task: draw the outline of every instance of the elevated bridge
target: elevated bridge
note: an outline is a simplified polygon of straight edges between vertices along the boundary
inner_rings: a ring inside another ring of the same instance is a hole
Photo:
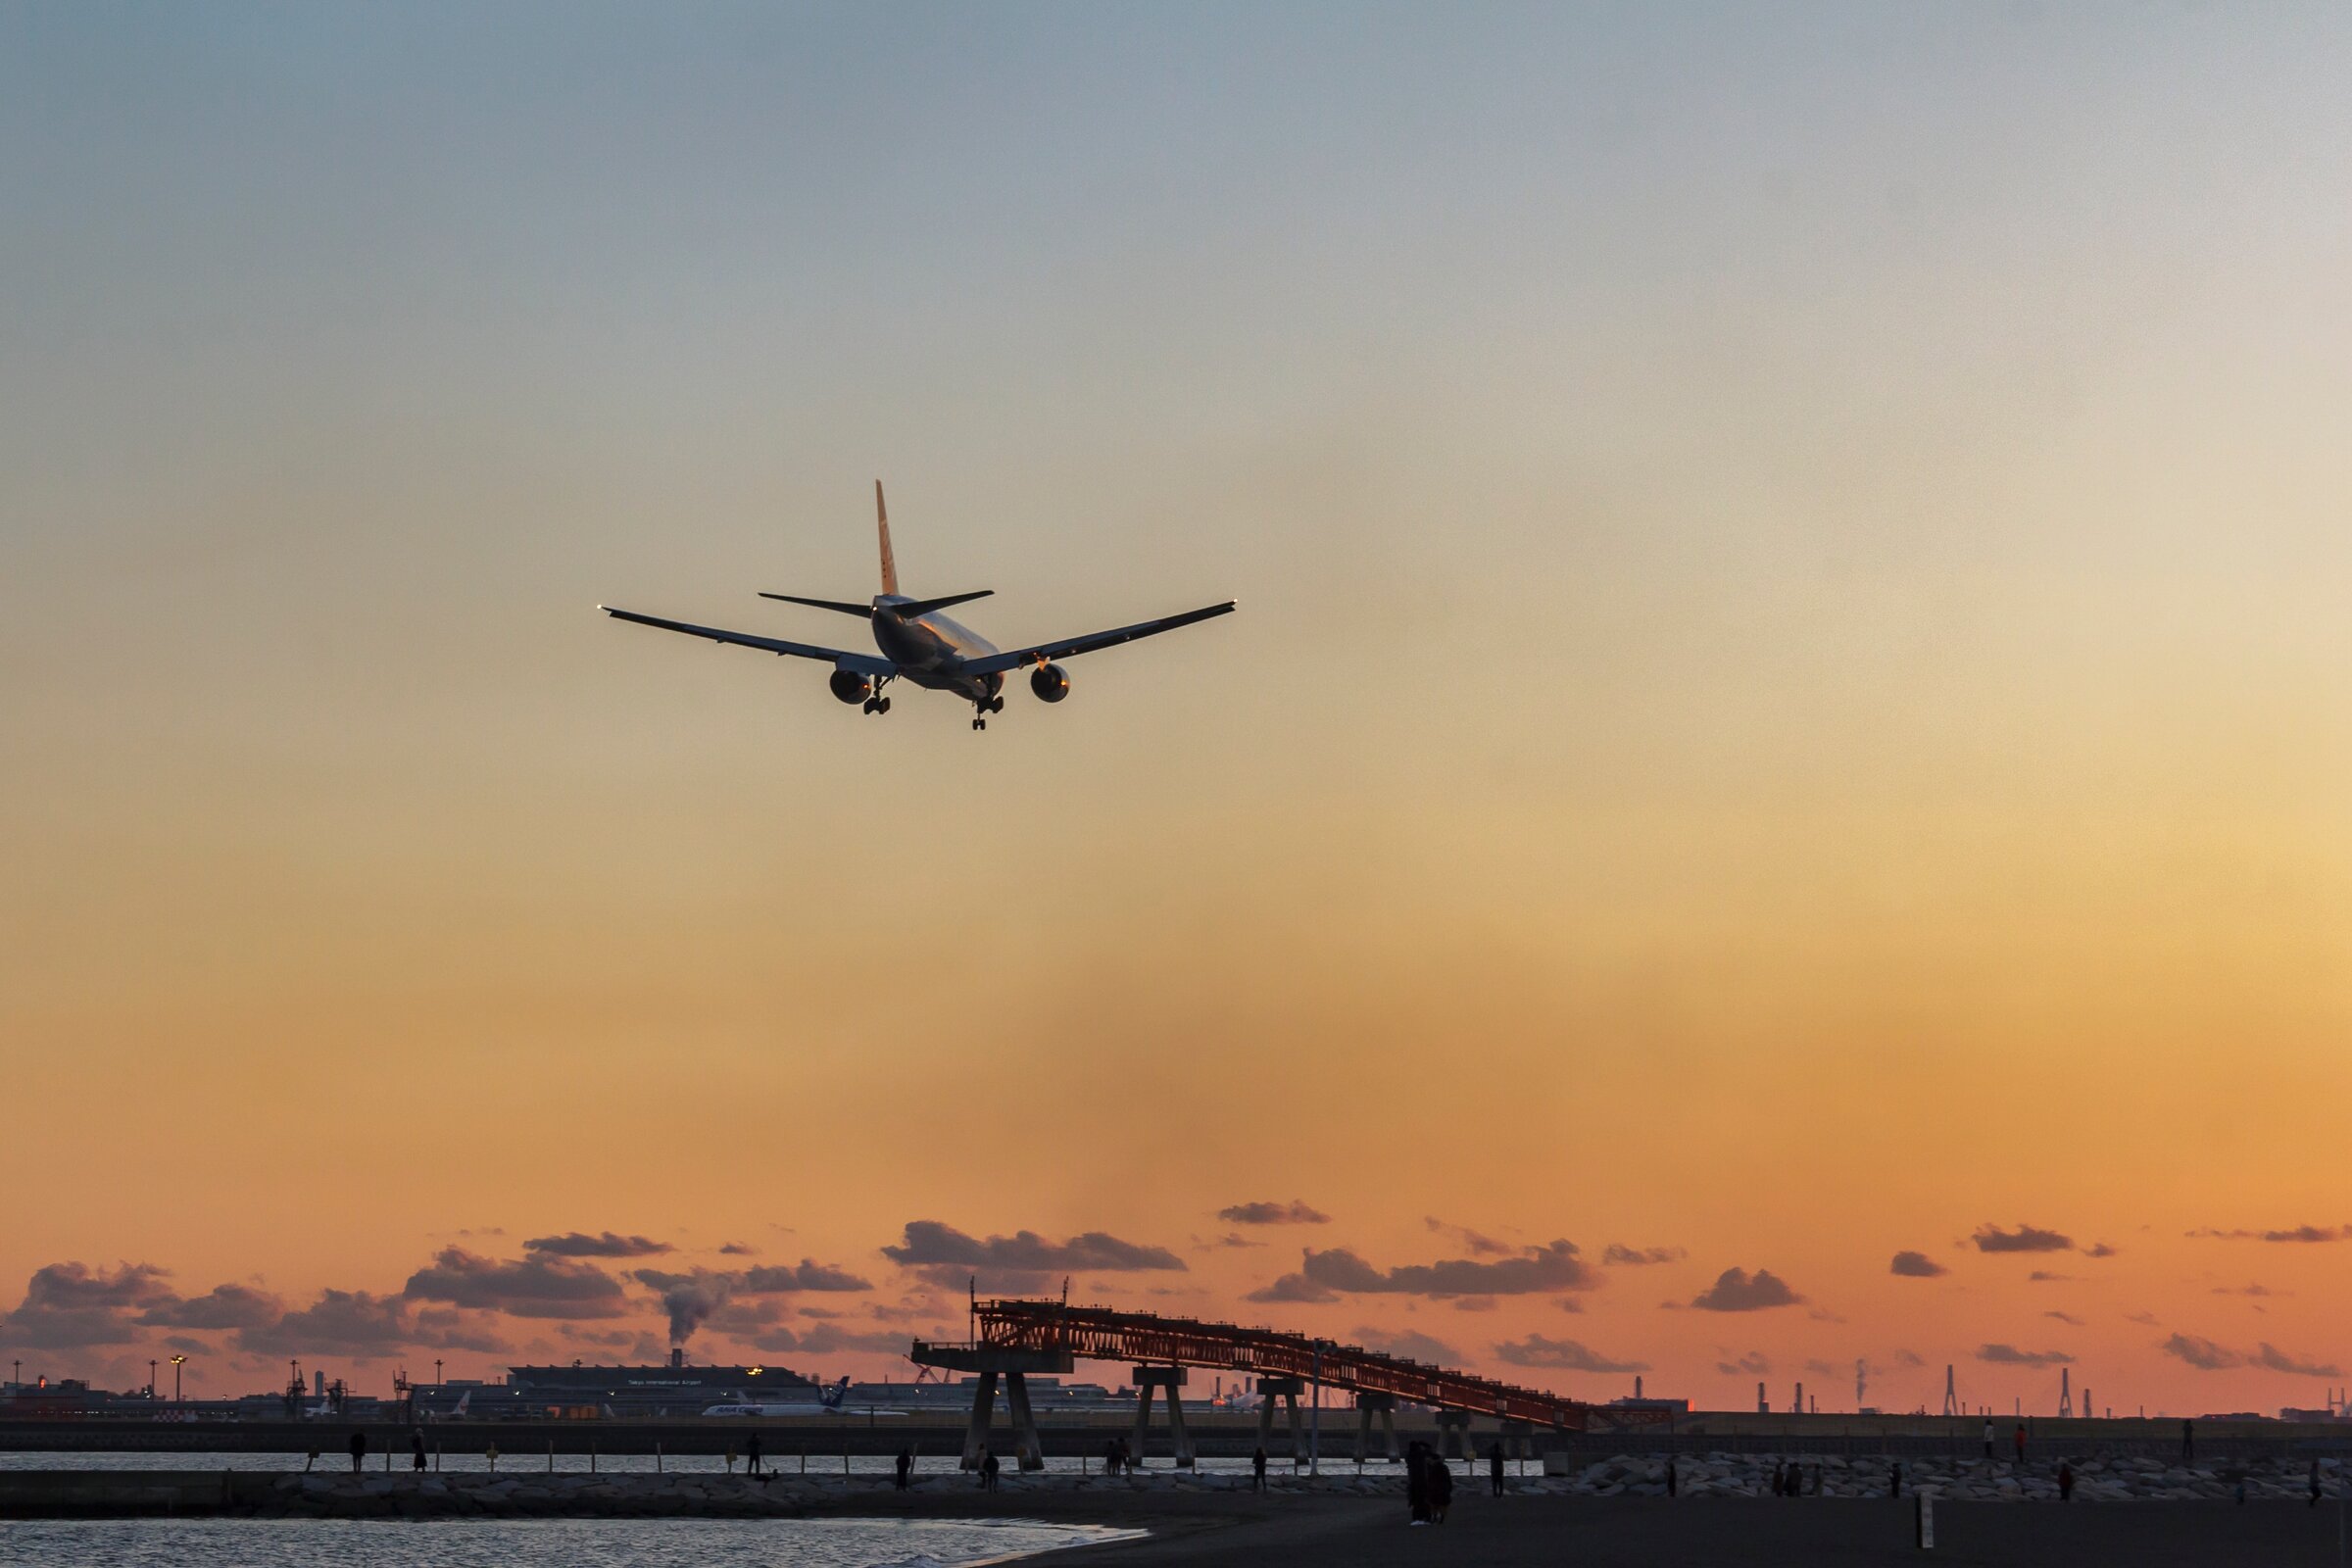
[[[909,1357],[921,1365],[980,1374],[965,1460],[973,1463],[986,1438],[998,1373],[1007,1377],[1006,1400],[1023,1465],[1042,1462],[1028,1409],[1024,1373],[1068,1373],[1077,1359],[1132,1362],[1139,1398],[1135,1450],[1142,1454],[1154,1391],[1166,1389],[1179,1465],[1190,1463],[1179,1393],[1188,1367],[1255,1377],[1261,1390],[1261,1431],[1269,1431],[1274,1397],[1290,1399],[1293,1433],[1297,1432],[1298,1393],[1328,1387],[1349,1391],[1359,1411],[1358,1458],[1369,1436],[1370,1417],[1383,1414],[1394,1446],[1393,1411],[1398,1399],[1453,1414],[1445,1424],[1458,1433],[1472,1415],[1497,1418],[1516,1431],[1540,1427],[1565,1432],[1649,1424],[1667,1419],[1661,1409],[1598,1407],[1559,1396],[1320,1338],[1230,1324],[1046,1300],[1007,1298],[975,1302],[976,1339],[966,1346],[915,1342]]]

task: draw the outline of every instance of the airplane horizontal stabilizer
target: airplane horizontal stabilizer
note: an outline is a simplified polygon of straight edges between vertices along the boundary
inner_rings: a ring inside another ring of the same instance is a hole
[[[904,618],[914,617],[956,605],[991,596],[994,590],[981,590],[924,600],[911,601],[887,607]]]
[[[867,605],[839,602],[772,593],[761,591],[760,597],[841,612],[864,618],[870,618],[871,607]]]

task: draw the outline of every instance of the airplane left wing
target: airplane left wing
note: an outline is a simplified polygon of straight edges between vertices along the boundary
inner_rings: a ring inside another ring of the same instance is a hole
[[[892,661],[877,656],[809,645],[655,617],[600,605],[599,609],[615,618],[703,638],[720,644],[742,646],[784,656],[792,656],[832,662],[837,667],[872,677],[895,675],[899,668]]]
[[[1186,612],[1052,643],[1043,644],[965,662],[961,668],[975,674],[996,673],[1107,648],[1175,629],[1228,613],[1236,609],[1236,602],[1230,601]]]

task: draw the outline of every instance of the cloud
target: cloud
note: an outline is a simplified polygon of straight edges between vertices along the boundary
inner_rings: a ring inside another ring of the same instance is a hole
[[[2146,1310],[2126,1314],[2126,1321],[2149,1326],[2159,1326],[2159,1320],[2153,1312]]]
[[[1055,1272],[1083,1269],[1113,1271],[1187,1270],[1183,1259],[1165,1248],[1128,1242],[1103,1232],[1087,1232],[1056,1243],[1028,1230],[979,1240],[938,1221],[917,1220],[906,1222],[902,1243],[881,1248],[882,1253],[900,1266],[958,1269],[995,1269],[1026,1273]]]
[[[0,1319],[0,1341],[27,1348],[67,1348],[127,1343],[136,1338],[135,1314],[178,1299],[166,1283],[167,1271],[151,1264],[123,1262],[113,1269],[92,1269],[76,1260],[43,1265],[29,1277],[24,1302]]]
[[[1459,1366],[1463,1359],[1460,1351],[1446,1342],[1413,1331],[1390,1331],[1368,1326],[1359,1326],[1351,1331],[1351,1337],[1366,1348],[1394,1356],[1433,1365]]]
[[[1215,1217],[1228,1223],[1253,1225],[1327,1224],[1331,1217],[1296,1199],[1288,1202],[1255,1201],[1233,1204],[1218,1210]]]
[[[495,1351],[505,1347],[486,1327],[447,1308],[415,1309],[408,1298],[328,1289],[310,1306],[283,1314],[275,1323],[243,1328],[236,1335],[240,1349],[270,1354],[337,1354],[365,1360],[384,1357],[412,1348]]]
[[[2174,1356],[2200,1370],[2221,1370],[2243,1365],[2245,1358],[2242,1354],[2209,1340],[2176,1332],[2158,1348],[2165,1353]]]
[[[1752,1276],[1740,1267],[1725,1269],[1713,1285],[1693,1298],[1690,1305],[1699,1309],[1722,1312],[1740,1312],[1766,1309],[1798,1303],[1805,1299],[1768,1269],[1758,1269]]]
[[[1647,1362],[1613,1359],[1573,1340],[1547,1338],[1540,1334],[1531,1334],[1520,1340],[1499,1343],[1494,1347],[1496,1357],[1513,1365],[1595,1373],[1630,1373],[1649,1370]]]
[[[1497,1256],[1511,1254],[1516,1249],[1509,1244],[1485,1235],[1468,1227],[1447,1222],[1436,1216],[1425,1216],[1425,1227],[1432,1232],[1455,1238],[1473,1256]]]
[[[870,1282],[846,1270],[804,1257],[797,1265],[753,1266],[734,1276],[737,1289],[747,1294],[839,1293],[871,1291],[873,1287]]]
[[[717,1250],[720,1255],[753,1255],[756,1250],[745,1244],[729,1242],[724,1244]]]
[[[2028,1283],[2044,1283],[2073,1281],[2076,1277],[2069,1274],[2038,1269],[2031,1272],[2028,1276]]]
[[[2054,1231],[2041,1229],[2021,1223],[2012,1231],[1990,1224],[1980,1225],[1971,1240],[1979,1251],[1989,1253],[2061,1251],[2074,1250],[2075,1245],[2070,1237]]]
[[[1925,1358],[1916,1351],[1905,1348],[1898,1348],[1894,1353],[1898,1364],[1907,1367],[1920,1367],[1926,1364]]]
[[[2234,1295],[2256,1298],[2269,1298],[2281,1293],[2276,1293],[2259,1283],[2251,1283],[2242,1287],[2232,1287],[2219,1286],[2213,1288],[2212,1294]]]
[[[2082,1250],[2084,1255],[2094,1258],[2104,1258],[2117,1255],[2119,1250],[2103,1241]]]
[[[518,1261],[489,1259],[452,1246],[436,1253],[432,1263],[411,1275],[401,1294],[412,1299],[437,1301],[528,1317],[608,1318],[621,1315],[627,1306],[620,1283],[591,1263],[572,1261],[560,1256],[533,1255]]]
[[[1563,1297],[1555,1299],[1553,1304],[1563,1312],[1580,1315],[1586,1313],[1586,1308],[1581,1300],[1573,1297]]]
[[[1934,1278],[1948,1274],[1949,1270],[1921,1251],[1905,1250],[1892,1254],[1889,1270],[1892,1275],[1916,1278]]]
[[[1499,1304],[1495,1298],[1490,1297],[1463,1297],[1453,1298],[1451,1304],[1454,1310],[1465,1312],[1488,1312],[1497,1310]]]
[[[2253,1363],[2271,1370],[2310,1377],[2340,1378],[2346,1375],[2341,1366],[2293,1356],[2264,1342],[2252,1359]]]
[[[189,1329],[219,1330],[257,1327],[276,1322],[284,1314],[284,1302],[274,1295],[231,1282],[217,1287],[204,1296],[186,1298],[175,1298],[151,1305],[138,1319],[143,1324]]]
[[[1348,1249],[1304,1250],[1299,1272],[1282,1277],[1250,1299],[1270,1301],[1330,1299],[1330,1293],[1411,1295],[1442,1298],[1462,1296],[1511,1296],[1595,1289],[1600,1282],[1599,1274],[1578,1256],[1575,1244],[1560,1239],[1543,1247],[1522,1249],[1517,1254],[1489,1261],[1462,1258],[1379,1269]]]
[[[1640,1249],[1612,1243],[1603,1250],[1602,1262],[1607,1265],[1620,1266],[1645,1266],[1669,1263],[1681,1260],[1688,1254],[1684,1248],[1673,1246]]]
[[[2072,1363],[2075,1359],[2070,1353],[2056,1350],[2023,1350],[2006,1344],[1990,1343],[1980,1347],[1976,1353],[1977,1358],[1986,1362],[2039,1367]]]
[[[1309,1279],[1301,1273],[1289,1273],[1281,1276],[1269,1284],[1248,1294],[1246,1300],[1262,1303],[1318,1303],[1340,1299],[1338,1293]]]
[[[1733,1360],[1719,1360],[1716,1364],[1718,1372],[1727,1375],[1746,1374],[1757,1376],[1768,1375],[1773,1369],[1773,1363],[1761,1351],[1751,1350]]]
[[[1221,1236],[1205,1240],[1197,1236],[1192,1239],[1195,1250],[1209,1250],[1260,1249],[1269,1244],[1247,1237],[1237,1232],[1228,1232]]]
[[[2083,1326],[2083,1320],[2064,1311],[2054,1309],[2045,1311],[2042,1316],[2062,1322],[2072,1326]]]
[[[579,1258],[591,1257],[617,1258],[662,1254],[673,1250],[671,1245],[639,1235],[621,1236],[608,1230],[594,1236],[578,1232],[528,1239],[523,1244],[525,1251],[553,1256]]]
[[[2336,1378],[2347,1375],[2338,1365],[2296,1356],[2266,1342],[2250,1354],[2200,1337],[2175,1333],[2158,1348],[2164,1352],[2201,1370],[2226,1370],[2251,1366],[2299,1376]]]
[[[2320,1226],[2305,1224],[2286,1229],[2257,1230],[2240,1229],[2226,1231],[2208,1228],[2188,1231],[2186,1236],[2193,1238],[2236,1240],[2252,1239],[2270,1243],[2304,1244],[2326,1244],[2352,1238],[2352,1226]]]

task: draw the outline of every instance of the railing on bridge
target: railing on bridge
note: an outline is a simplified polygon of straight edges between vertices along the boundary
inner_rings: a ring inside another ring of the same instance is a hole
[[[1298,1377],[1362,1394],[1380,1394],[1438,1407],[1583,1432],[1601,1411],[1588,1403],[1335,1342],[1270,1330],[1043,1300],[992,1299],[974,1304],[980,1344],[998,1348],[1066,1352],[1083,1358],[1195,1366],[1260,1376]],[[1664,1418],[1662,1411],[1610,1409],[1604,1415],[1611,1424],[1641,1425]]]

